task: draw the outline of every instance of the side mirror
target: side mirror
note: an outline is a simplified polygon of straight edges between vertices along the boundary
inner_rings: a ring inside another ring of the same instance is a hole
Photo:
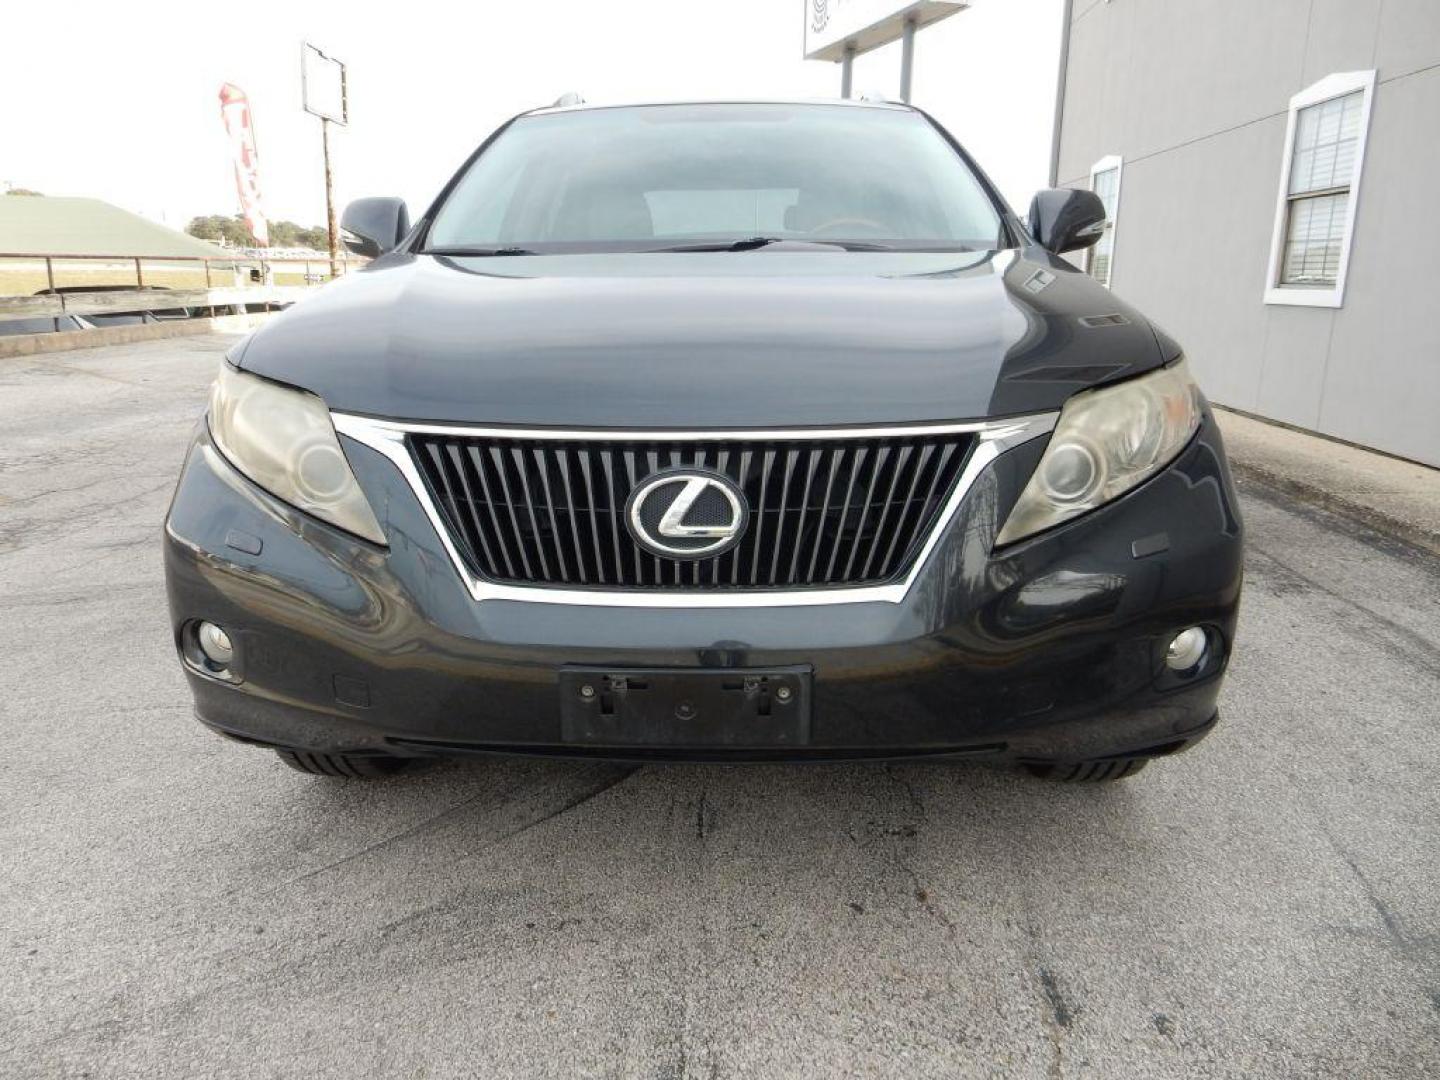
[[[348,250],[357,255],[375,258],[395,248],[410,230],[409,212],[403,199],[389,197],[373,197],[356,200],[347,205],[342,216],[341,226],[343,243]]]
[[[1053,253],[1057,254],[1093,246],[1103,235],[1108,215],[1102,201],[1091,191],[1074,189],[1047,189],[1036,193],[1029,211],[1030,231],[1039,244]]]

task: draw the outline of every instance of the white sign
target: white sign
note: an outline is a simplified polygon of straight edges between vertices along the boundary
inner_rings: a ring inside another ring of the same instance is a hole
[[[344,64],[307,42],[302,42],[302,103],[305,111],[340,125],[348,124],[348,104],[346,98],[346,73]]]
[[[901,38],[907,21],[913,21],[919,28],[959,12],[970,5],[971,0],[805,0],[805,59],[840,61],[850,49],[856,55],[873,50]]]

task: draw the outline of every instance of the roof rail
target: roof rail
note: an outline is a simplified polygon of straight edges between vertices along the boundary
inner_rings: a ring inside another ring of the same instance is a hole
[[[585,104],[585,98],[577,92],[571,91],[563,94],[555,100],[551,107],[556,108],[568,107]]]

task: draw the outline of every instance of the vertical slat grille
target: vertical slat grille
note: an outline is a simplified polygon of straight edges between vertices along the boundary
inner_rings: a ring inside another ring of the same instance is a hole
[[[502,583],[639,589],[788,589],[886,583],[904,573],[933,527],[964,466],[973,436],[956,434],[817,440],[585,441],[411,434],[411,451],[460,553],[478,577]],[[662,558],[644,551],[630,534],[623,515],[629,493],[654,472],[680,466],[722,473],[740,486],[750,507],[749,527],[738,545],[718,555],[694,559]]]

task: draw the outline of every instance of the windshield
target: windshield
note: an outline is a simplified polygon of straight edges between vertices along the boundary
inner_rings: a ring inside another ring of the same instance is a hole
[[[908,111],[847,105],[671,105],[586,110],[520,117],[468,169],[442,205],[427,235],[427,250],[495,254],[709,248],[740,242],[742,250],[769,241],[796,240],[869,250],[979,250],[1005,246],[999,212],[963,159],[922,115]]]

